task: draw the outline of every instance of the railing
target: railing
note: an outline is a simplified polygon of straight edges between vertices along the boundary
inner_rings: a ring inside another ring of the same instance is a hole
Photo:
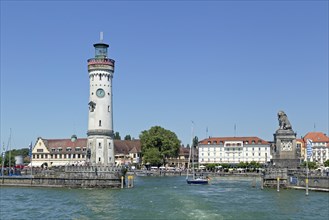
[[[117,172],[121,171],[121,167],[109,166],[66,166],[65,168],[65,172],[96,172],[100,173],[107,172]]]
[[[105,65],[103,64],[107,65],[114,66],[115,60],[106,58],[90,58],[92,59],[88,59],[88,65],[100,64]]]

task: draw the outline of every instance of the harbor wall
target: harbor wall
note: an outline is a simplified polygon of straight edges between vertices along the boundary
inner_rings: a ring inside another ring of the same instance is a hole
[[[113,167],[91,166],[83,166],[79,167],[78,166],[74,167],[61,167],[48,170],[33,169],[32,175],[11,176],[1,176],[0,185],[7,186],[29,186],[52,187],[59,187],[82,188],[119,188],[121,185],[121,176],[124,174],[120,168]],[[29,173],[25,171],[21,173]]]

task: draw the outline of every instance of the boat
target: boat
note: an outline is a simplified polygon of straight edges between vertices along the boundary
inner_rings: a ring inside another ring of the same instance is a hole
[[[192,137],[189,154],[189,158],[188,162],[187,173],[186,178],[187,184],[196,184],[203,185],[208,184],[209,180],[208,177],[204,177],[203,175],[198,175],[195,173],[194,162],[194,153],[193,136],[193,125],[192,127]],[[191,166],[192,171],[192,175],[189,175],[189,170]],[[193,124],[193,122],[191,123]],[[192,160],[192,164],[191,162]]]

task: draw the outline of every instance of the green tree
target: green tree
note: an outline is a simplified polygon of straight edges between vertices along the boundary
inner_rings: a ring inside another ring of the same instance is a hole
[[[309,161],[307,165],[310,170],[312,170],[318,168],[318,164],[317,166],[316,162],[311,162]],[[306,162],[305,160],[302,164],[302,167],[306,167]]]
[[[145,163],[149,162],[152,165],[157,165],[154,163],[161,159],[164,166],[166,158],[173,157],[177,157],[179,152],[180,145],[180,141],[178,140],[177,136],[174,132],[165,129],[159,126],[155,126],[147,130],[143,131],[140,135],[141,146],[142,152],[145,158],[144,159]],[[153,162],[150,161],[150,157],[155,159],[152,159]]]
[[[329,159],[325,161],[324,164],[325,167],[329,167]]]
[[[126,135],[124,138],[124,140],[131,140],[131,136],[130,135]]]
[[[216,164],[206,164],[206,169],[210,171],[215,171]]]
[[[119,132],[115,132],[114,136],[114,140],[121,140],[121,136],[120,136]]]
[[[198,138],[196,135],[195,138],[194,136],[192,143],[193,141],[193,145],[194,147],[198,146],[198,141],[199,143]]]
[[[163,162],[159,151],[157,148],[151,148],[147,150],[146,150],[143,155],[143,157],[145,164],[148,163],[151,165],[154,165],[159,167],[162,163]]]
[[[248,163],[243,162],[239,162],[239,165],[238,163],[237,167],[242,168],[246,168],[248,165]]]
[[[5,156],[4,165],[5,167],[9,167],[9,152],[6,152]],[[15,166],[15,158],[14,158],[15,156],[11,154],[10,157],[10,164],[11,166]],[[2,166],[2,164],[3,158],[1,154],[0,161],[0,166]]]
[[[248,167],[253,168],[259,168],[262,166],[258,163],[259,162],[251,161],[248,166]]]

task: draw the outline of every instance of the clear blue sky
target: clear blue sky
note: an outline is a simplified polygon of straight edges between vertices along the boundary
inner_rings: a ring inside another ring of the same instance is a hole
[[[117,61],[113,83],[114,107],[114,128],[123,137],[128,134],[136,139],[142,131],[158,125],[175,132],[184,145],[191,142],[191,119],[195,122],[195,134],[201,140],[206,137],[206,127],[210,136],[234,136],[234,124],[237,136],[257,136],[266,140],[273,140],[273,134],[278,127],[277,112],[282,109],[286,112],[295,132],[300,137],[311,131],[320,131],[328,134],[328,1],[164,1],[158,2],[136,1],[1,1],[1,143],[7,144],[11,128],[12,132],[11,148],[23,148],[36,141],[37,137],[50,138],[70,138],[72,134],[86,138],[88,111],[89,80],[87,69],[87,59],[94,57],[93,43],[99,42],[99,32],[104,31],[104,41],[110,44],[109,57]]]

